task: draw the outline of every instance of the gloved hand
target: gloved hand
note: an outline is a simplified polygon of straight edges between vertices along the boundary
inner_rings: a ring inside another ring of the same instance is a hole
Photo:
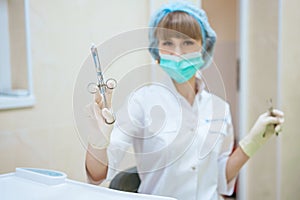
[[[94,102],[91,103],[86,106],[86,111],[88,115],[89,127],[91,132],[88,133],[88,141],[89,143],[93,148],[100,149],[106,148],[109,144],[110,140],[110,136],[112,131],[114,122],[115,122],[115,118],[111,108],[112,90],[112,89],[107,88],[106,91],[107,108],[104,107],[103,98],[98,90],[94,96]],[[114,88],[115,87],[113,82],[108,82],[110,88]]]
[[[245,136],[239,143],[240,146],[245,153],[250,157],[252,157],[259,148],[264,145],[269,138],[275,133],[277,133],[281,132],[281,127],[284,121],[284,113],[278,110],[274,109],[271,116],[271,112],[267,112],[265,113],[260,115],[256,122],[250,131],[248,135]]]

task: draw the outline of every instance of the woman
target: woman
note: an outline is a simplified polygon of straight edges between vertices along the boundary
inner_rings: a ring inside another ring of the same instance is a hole
[[[222,99],[206,91],[198,71],[209,66],[216,38],[215,32],[211,28],[203,11],[186,2],[179,2],[166,5],[157,11],[151,19],[149,32],[150,44],[149,52],[169,77],[164,87],[155,84],[143,87],[131,94],[125,112],[118,114],[116,124],[110,110],[103,107],[101,95],[97,94],[94,103],[89,106],[90,116],[99,131],[99,139],[95,141],[90,140],[86,158],[86,166],[87,172],[92,182],[99,182],[105,178],[112,179],[128,147],[133,146],[137,167],[141,182],[138,192],[157,195],[173,197],[180,200],[199,199],[222,199],[222,195],[230,195],[233,191],[235,179],[240,169],[247,161],[267,140],[275,131],[279,131],[280,126],[283,122],[283,112],[276,110],[261,115],[247,136],[240,143],[233,153],[233,132],[229,105]],[[111,100],[111,91],[107,90],[107,97]]]

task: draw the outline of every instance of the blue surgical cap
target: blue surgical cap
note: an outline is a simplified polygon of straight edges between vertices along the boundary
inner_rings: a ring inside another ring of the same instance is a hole
[[[205,63],[204,67],[208,67],[211,62],[215,44],[216,40],[216,34],[214,30],[210,27],[205,11],[195,6],[189,2],[185,1],[179,1],[166,4],[156,11],[152,16],[149,23],[150,30],[149,31],[149,50],[152,56],[155,60],[159,60],[158,40],[155,36],[155,30],[160,21],[168,14],[175,11],[181,11],[187,13],[196,19],[200,26],[202,35],[203,57]]]

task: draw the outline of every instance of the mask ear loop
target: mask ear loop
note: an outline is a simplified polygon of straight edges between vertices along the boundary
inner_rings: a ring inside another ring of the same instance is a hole
[[[202,54],[203,56],[206,50],[206,33],[203,25],[201,21],[199,21],[200,29],[202,37],[202,52],[201,52]]]

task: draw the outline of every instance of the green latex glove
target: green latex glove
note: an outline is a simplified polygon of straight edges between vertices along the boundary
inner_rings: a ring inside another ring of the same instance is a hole
[[[264,145],[267,141],[274,133],[278,133],[281,132],[281,128],[284,121],[284,113],[281,111],[274,109],[272,112],[272,116],[270,112],[263,113],[265,114],[260,115],[256,122],[250,131],[239,143],[240,146],[247,156],[252,157],[260,147]]]

